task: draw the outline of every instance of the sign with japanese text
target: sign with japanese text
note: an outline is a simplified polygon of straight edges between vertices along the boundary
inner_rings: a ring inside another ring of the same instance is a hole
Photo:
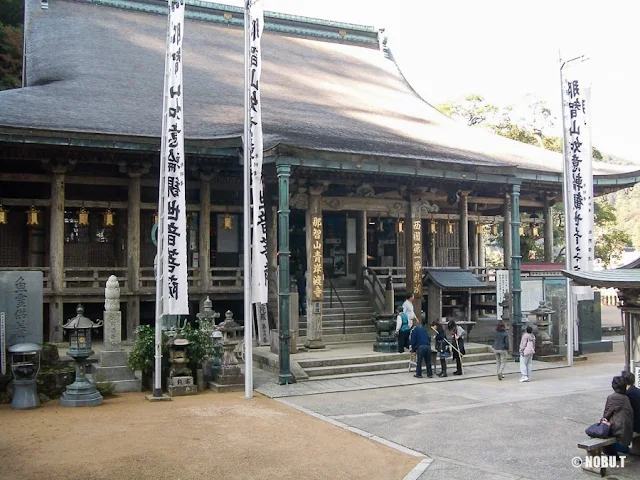
[[[564,135],[565,187],[568,193],[567,197],[568,203],[565,207],[567,217],[566,221],[570,231],[568,248],[569,262],[569,268],[574,271],[589,271],[593,270],[594,248],[593,238],[594,232],[592,156],[590,114],[590,86],[577,72],[578,68],[564,74],[562,82],[562,90],[564,125]]]
[[[323,297],[323,231],[322,216],[311,215],[311,222],[311,277],[312,287],[311,289],[313,302],[322,301]]]
[[[496,270],[496,301],[497,305],[496,312],[496,316],[498,321],[502,320],[503,310],[505,308],[499,305],[503,302],[509,293],[509,270]]]
[[[413,289],[412,291],[417,299],[422,298],[422,220],[413,218],[411,221],[411,228],[410,232],[411,238],[411,252],[410,263],[412,275],[412,283]]]
[[[267,303],[268,299],[267,229],[264,201],[262,172],[263,162],[263,137],[261,113],[260,79],[262,69],[261,46],[261,38],[264,25],[262,0],[247,0],[249,22],[248,23],[249,32],[248,73],[248,88],[249,144],[250,170],[252,205],[252,256],[251,260],[252,270],[251,276],[252,282],[252,303]]]
[[[164,111],[161,152],[160,204],[159,215],[161,224],[160,229],[161,254],[162,308],[162,315],[175,315],[188,314],[187,243],[185,184],[184,135],[183,129],[184,107],[183,72],[184,0],[169,0],[169,25],[166,62]]]

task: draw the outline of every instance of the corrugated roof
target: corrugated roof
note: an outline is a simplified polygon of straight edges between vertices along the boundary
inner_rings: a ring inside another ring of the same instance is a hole
[[[562,172],[561,155],[459,124],[443,115],[417,95],[404,79],[394,62],[379,50],[348,43],[296,36],[294,27],[292,35],[266,29],[263,39],[263,67],[262,88],[265,150],[280,144],[317,150],[433,160],[451,163],[505,168],[515,166],[538,172]],[[160,4],[149,0],[112,2],[123,8],[94,5],[87,1],[50,0],[48,10],[42,10],[40,0],[26,0],[26,88],[0,92],[0,125],[20,128],[119,135],[160,137],[161,122],[166,16],[139,10]],[[243,32],[234,16],[230,25],[187,19],[184,40],[184,96],[185,134],[188,139],[210,139],[240,137],[243,130]],[[614,171],[605,165],[594,165],[595,174],[608,174]]]
[[[632,269],[616,269],[612,270],[607,270],[587,272],[583,272],[563,271],[563,275],[570,278],[577,284],[586,286],[603,287],[634,288],[640,288],[640,270]]]
[[[455,289],[478,288],[486,287],[487,285],[479,280],[471,271],[460,269],[426,269],[427,281],[431,280],[442,289]]]

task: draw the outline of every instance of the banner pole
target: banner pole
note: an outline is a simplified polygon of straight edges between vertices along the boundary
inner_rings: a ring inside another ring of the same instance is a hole
[[[250,158],[249,140],[250,136],[249,111],[249,61],[250,29],[249,0],[245,6],[244,19],[245,47],[244,52],[244,125],[243,158],[244,190],[244,203],[243,212],[244,234],[243,238],[244,252],[243,258],[244,262],[244,336],[245,362],[245,398],[253,398],[252,341],[253,341],[252,328],[251,278],[250,223],[251,218],[250,201]]]

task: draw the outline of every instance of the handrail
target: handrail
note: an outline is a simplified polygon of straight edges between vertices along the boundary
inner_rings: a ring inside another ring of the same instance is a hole
[[[384,311],[385,299],[385,289],[380,280],[376,272],[372,268],[368,267],[363,267],[363,272],[371,274],[371,279],[365,275],[363,275],[365,279],[370,280],[372,293],[375,303],[379,303],[378,308]],[[377,286],[379,290],[379,295],[376,289]]]
[[[327,279],[329,280],[330,290],[330,308],[332,308],[333,300],[333,292],[335,292],[337,298],[340,303],[342,309],[343,317],[343,335],[347,334],[346,333],[346,311],[343,303],[334,285],[330,277]]]

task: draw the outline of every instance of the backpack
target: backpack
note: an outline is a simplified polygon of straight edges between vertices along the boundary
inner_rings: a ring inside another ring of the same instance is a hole
[[[409,322],[408,316],[406,313],[402,312],[403,313],[400,313],[401,320],[401,324],[400,331],[407,331],[411,329]]]

